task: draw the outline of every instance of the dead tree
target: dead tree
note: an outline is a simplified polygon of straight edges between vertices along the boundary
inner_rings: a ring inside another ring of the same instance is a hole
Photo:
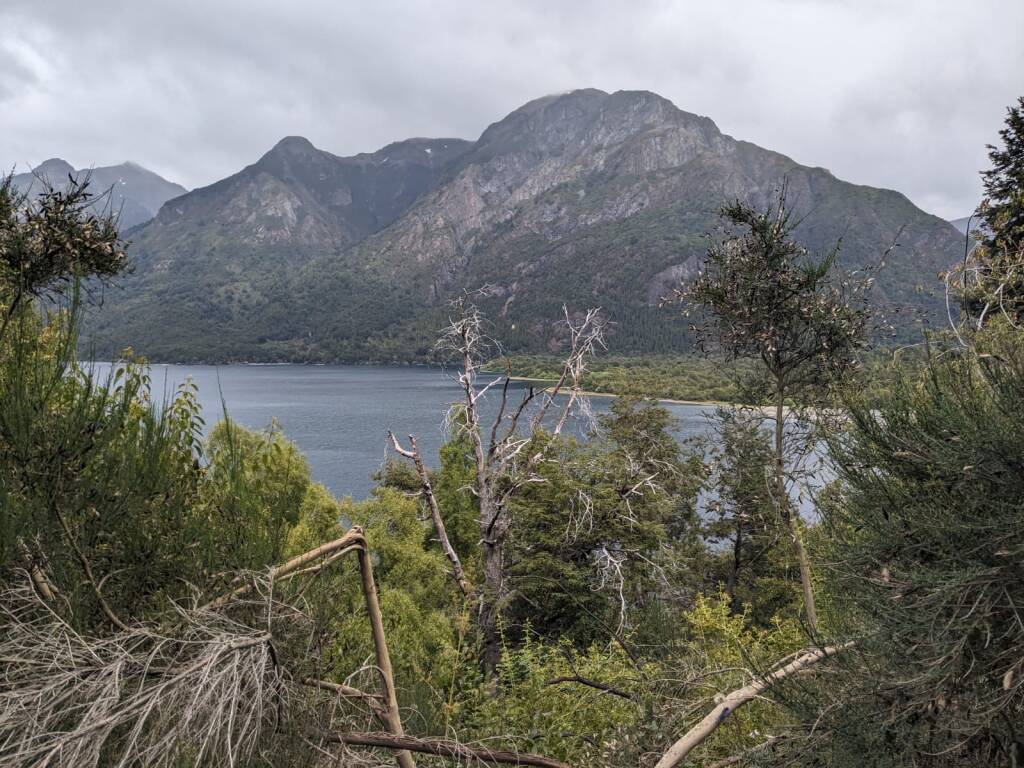
[[[598,309],[590,309],[577,320],[564,309],[569,349],[558,378],[552,386],[540,391],[530,386],[513,411],[509,404],[511,371],[480,386],[480,376],[491,349],[480,310],[466,300],[454,302],[452,317],[438,344],[439,349],[455,358],[459,366],[458,380],[463,396],[451,420],[454,429],[463,430],[472,445],[476,476],[472,490],[478,501],[483,586],[478,595],[478,623],[483,643],[483,663],[486,670],[493,673],[500,659],[499,618],[506,597],[504,552],[511,521],[508,514],[509,501],[527,484],[541,481],[535,471],[544,457],[544,450],[529,453],[533,435],[541,428],[559,395],[565,395],[551,431],[556,435],[561,432],[582,396],[581,385],[588,361],[604,343],[605,320]],[[481,400],[494,388],[500,391],[498,414],[489,425],[484,425],[480,410]],[[519,427],[528,419],[528,428],[522,432]]]

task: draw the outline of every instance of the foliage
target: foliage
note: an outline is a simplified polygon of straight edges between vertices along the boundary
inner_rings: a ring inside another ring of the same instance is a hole
[[[977,245],[964,265],[962,300],[966,312],[980,324],[988,317],[1004,314],[1017,323],[1024,309],[1024,96],[1008,109],[1005,126],[1000,132],[1002,147],[989,146],[990,169],[982,173],[985,195],[978,211],[985,225]]]
[[[1018,726],[1024,713],[1024,692],[1020,652],[1024,639],[1019,607],[1024,603],[1020,525],[1022,509],[1024,355],[1018,333],[993,330],[984,336],[982,350],[933,358],[922,376],[902,379],[891,400],[878,411],[857,401],[850,402],[850,430],[830,441],[841,483],[837,497],[825,507],[827,561],[834,564],[825,579],[836,631],[859,642],[822,684],[787,692],[794,707],[815,729],[803,731],[779,757],[780,765],[859,765],[868,753],[879,766],[982,766],[1015,764],[1024,748]]]
[[[0,573],[29,563],[44,567],[65,595],[77,622],[87,626],[102,620],[88,569],[106,576],[103,592],[110,603],[129,616],[163,604],[168,597],[181,595],[189,579],[198,579],[206,565],[216,565],[209,557],[213,536],[198,509],[200,474],[196,464],[200,423],[194,392],[184,387],[169,404],[154,404],[149,396],[146,370],[129,362],[116,367],[105,381],[74,363],[72,336],[77,305],[42,324],[26,304],[17,312],[0,359]]]
[[[707,323],[698,329],[702,343],[711,339],[733,358],[753,357],[761,362],[777,386],[792,394],[796,388],[820,384],[828,374],[850,367],[852,357],[863,345],[868,316],[864,297],[869,283],[854,284],[837,268],[838,247],[816,259],[792,238],[796,223],[786,205],[786,191],[784,186],[774,203],[763,213],[740,201],[725,206],[720,214],[736,230],[709,248],[703,268],[698,277],[679,291],[680,299],[708,311]]]
[[[618,646],[581,648],[566,640],[549,643],[539,642],[528,632],[521,645],[506,649],[498,668],[498,695],[488,695],[486,689],[474,689],[458,703],[461,719],[470,734],[484,739],[494,734],[503,734],[503,740],[521,750],[550,755],[574,765],[615,765],[637,725],[645,716],[642,677],[656,673],[652,665],[638,671]],[[612,688],[616,693],[575,682],[576,677]]]
[[[758,626],[768,626],[776,616],[789,615],[792,611],[798,587],[793,581],[790,551],[772,499],[774,457],[768,434],[764,430],[760,420],[747,411],[721,409],[716,413],[720,449],[714,461],[712,481],[717,497],[704,527],[704,535],[713,545],[711,556],[711,578],[730,601],[730,609],[735,614],[743,614]]]
[[[0,177],[0,305],[6,305],[0,335],[24,299],[65,297],[76,280],[88,278],[109,279],[121,271],[126,263],[124,244],[119,238],[114,217],[90,211],[91,196],[86,183],[71,181],[62,190],[46,185],[38,196],[30,198],[16,192],[12,176]]]
[[[209,464],[206,471],[204,500],[222,532],[222,540],[233,554],[229,565],[233,568],[255,568],[263,563],[280,561],[288,531],[296,522],[311,482],[308,464],[295,445],[286,440],[275,423],[262,432],[252,432],[226,418],[214,427],[207,440],[206,453]]]

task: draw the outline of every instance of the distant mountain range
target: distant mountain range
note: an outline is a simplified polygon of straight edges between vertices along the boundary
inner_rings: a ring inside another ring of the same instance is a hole
[[[67,162],[57,157],[45,161],[28,173],[14,175],[14,183],[20,190],[30,194],[39,193],[45,181],[58,188],[67,187],[69,177],[77,179],[88,176],[90,184],[90,190],[95,196],[94,207],[108,208],[119,215],[119,227],[123,232],[155,217],[163,203],[188,191],[180,185],[166,180],[157,174],[131,162],[126,162],[118,165],[88,169],[76,169]]]
[[[614,324],[608,341],[613,352],[654,353],[686,350],[690,335],[676,308],[659,308],[659,299],[698,269],[720,206],[734,197],[765,206],[784,178],[801,222],[797,234],[809,248],[824,250],[842,240],[841,261],[850,270],[878,262],[899,234],[898,245],[878,279],[875,300],[912,335],[911,317],[939,317],[941,306],[936,275],[960,258],[963,238],[950,223],[919,210],[901,193],[846,183],[822,168],[805,167],[785,156],[723,134],[710,119],[685,112],[654,93],[586,89],[533,100],[487,128],[477,140],[409,139],[368,154],[339,158],[297,137],[285,138],[256,162],[226,179],[167,201],[154,219],[131,233],[134,272],[106,296],[91,324],[98,355],[129,345],[156,360],[406,360],[427,358],[451,297],[473,290],[509,351],[557,351],[565,342],[558,322],[563,302],[573,311],[602,305]]]

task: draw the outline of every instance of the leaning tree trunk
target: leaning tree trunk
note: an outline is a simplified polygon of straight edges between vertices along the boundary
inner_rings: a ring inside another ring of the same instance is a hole
[[[785,388],[780,378],[777,386],[775,416],[775,473],[776,495],[779,512],[786,524],[793,543],[794,550],[799,564],[805,607],[809,628],[813,633],[817,633],[817,616],[809,560],[802,539],[797,518],[792,513],[790,501],[786,486],[784,449],[785,397]]]

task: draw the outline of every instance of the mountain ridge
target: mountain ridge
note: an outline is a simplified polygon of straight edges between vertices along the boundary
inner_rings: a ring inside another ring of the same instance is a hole
[[[125,232],[152,219],[166,201],[189,192],[185,187],[165,179],[158,174],[132,161],[126,161],[116,165],[77,169],[65,160],[56,157],[45,160],[27,173],[15,174],[12,178],[16,188],[27,194],[37,194],[45,181],[59,189],[67,186],[69,176],[79,179],[88,177],[91,191],[94,196],[93,207],[100,210],[108,209],[118,215],[120,229]]]
[[[565,340],[558,324],[563,303],[574,310],[604,304],[614,324],[609,340],[613,351],[631,354],[686,350],[691,339],[678,313],[658,308],[658,299],[697,270],[720,205],[734,198],[765,206],[785,179],[801,224],[797,234],[811,249],[824,250],[843,240],[842,263],[857,270],[879,260],[899,233],[901,242],[876,290],[876,302],[895,316],[939,317],[940,300],[928,293],[935,276],[955,261],[962,243],[950,223],[919,210],[899,192],[846,183],[824,169],[800,165],[790,157],[723,134],[711,119],[681,110],[652,92],[586,89],[534,99],[488,126],[475,142],[453,139],[411,139],[347,158],[319,150],[302,137],[288,137],[237,174],[166,203],[154,220],[133,233],[136,270],[94,321],[97,338],[109,349],[128,344],[156,359],[295,360],[427,360],[449,298],[473,290],[510,351],[556,351]]]

